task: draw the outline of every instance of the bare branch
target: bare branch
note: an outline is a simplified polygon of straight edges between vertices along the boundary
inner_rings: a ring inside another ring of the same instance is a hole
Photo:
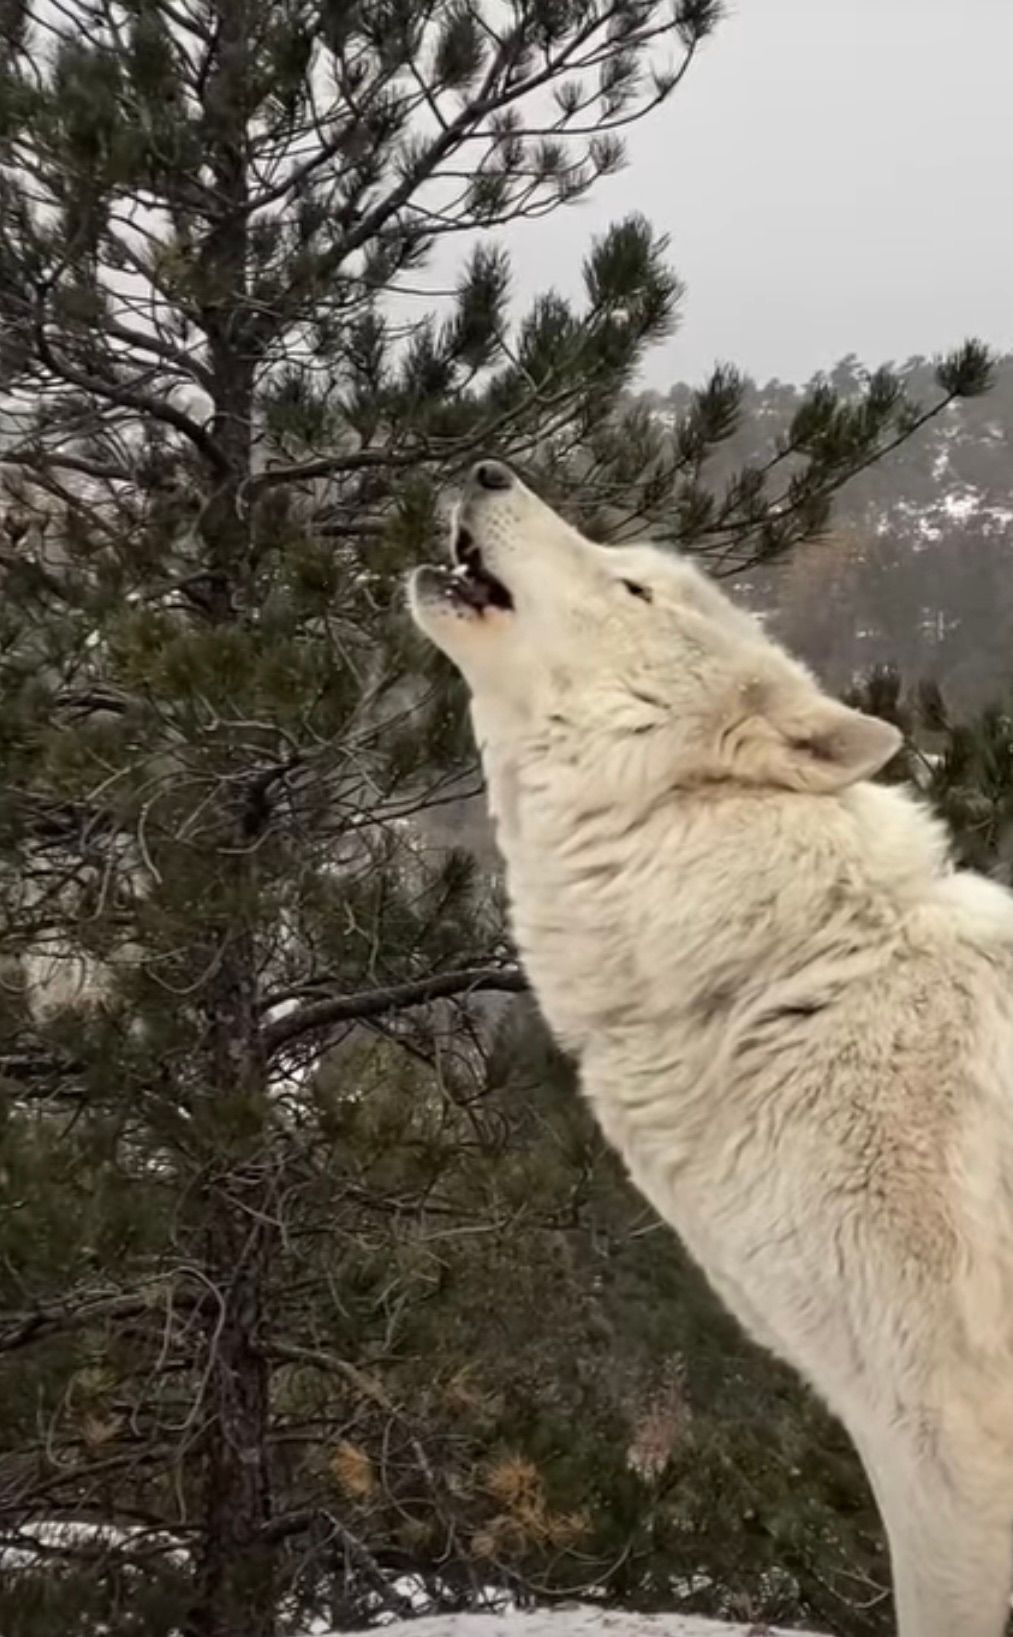
[[[393,985],[349,996],[337,996],[309,1004],[265,1026],[262,1035],[265,1050],[274,1052],[306,1036],[345,1022],[366,1020],[443,999],[485,992],[524,993],[530,988],[525,975],[517,968],[484,968],[480,967],[437,974],[425,979]]]

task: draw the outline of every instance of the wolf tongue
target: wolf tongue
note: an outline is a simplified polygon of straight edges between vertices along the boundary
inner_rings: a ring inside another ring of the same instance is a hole
[[[456,594],[473,607],[480,610],[488,606],[491,601],[491,591],[489,586],[483,579],[462,569],[455,572],[453,579]]]

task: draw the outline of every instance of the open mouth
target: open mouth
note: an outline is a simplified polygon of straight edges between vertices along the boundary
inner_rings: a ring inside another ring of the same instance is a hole
[[[449,582],[450,593],[455,599],[480,612],[491,606],[505,611],[514,609],[513,599],[507,587],[490,572],[484,564],[481,552],[467,528],[459,526],[452,540],[452,551],[456,566]]]

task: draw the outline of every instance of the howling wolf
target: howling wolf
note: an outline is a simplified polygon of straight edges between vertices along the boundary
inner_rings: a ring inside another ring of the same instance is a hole
[[[1013,896],[984,878],[952,868],[942,827],[907,793],[867,782],[899,748],[896,729],[841,705],[688,561],[649,545],[601,547],[583,538],[497,461],[484,461],[470,474],[452,533],[452,564],[417,568],[409,586],[414,619],[466,678],[522,958],[551,1029],[579,1063],[583,1091],[638,1187],[677,1232],[751,1336],[794,1364],[843,1420],[864,1462],[889,1534],[900,1637],[1000,1637],[1013,1578]]]

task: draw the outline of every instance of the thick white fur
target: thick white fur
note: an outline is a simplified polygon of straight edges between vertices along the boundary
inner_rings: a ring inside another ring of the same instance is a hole
[[[944,832],[911,795],[865,782],[895,751],[895,731],[830,701],[808,674],[689,564],[651,547],[601,549],[582,539],[523,485],[488,492],[472,480],[461,515],[486,564],[514,595],[514,611],[469,612],[436,595],[422,573],[412,586],[414,616],[466,676],[523,959],[552,1030],[579,1060],[583,1090],[637,1185],[683,1240],[749,1333],[798,1367],[848,1427],[866,1467],[889,1533],[900,1637],[999,1637],[1008,1607],[1013,1566],[1013,897],[1000,887],[950,866]]]

